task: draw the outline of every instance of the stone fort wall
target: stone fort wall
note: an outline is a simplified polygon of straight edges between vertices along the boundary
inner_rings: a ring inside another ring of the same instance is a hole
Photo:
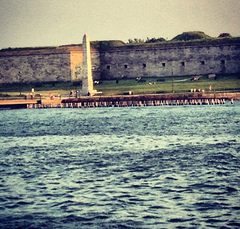
[[[159,77],[195,75],[212,74],[231,74],[240,72],[240,43],[232,43],[230,44],[206,45],[173,46],[166,47],[162,46],[140,47],[126,47],[110,48],[103,50],[98,50],[91,47],[91,52],[93,76],[94,79],[114,79],[144,77]],[[0,83],[38,82],[59,81],[70,81],[81,80],[82,76],[82,61],[83,55],[81,45],[69,45],[69,46],[38,48],[9,49],[0,51]]]
[[[240,72],[240,45],[220,45],[216,46],[209,46],[159,47],[153,47],[142,49],[138,48],[130,50],[128,49],[114,49],[101,53],[101,76],[108,79],[115,78],[153,77],[181,76],[192,75],[201,75],[214,73],[217,74],[228,74]]]
[[[81,46],[66,46],[68,47],[52,48],[41,48],[37,49],[31,48],[16,49],[3,51],[0,52],[0,83],[21,83],[40,82],[67,81],[71,81],[80,80],[82,77],[82,70],[83,54]],[[93,76],[96,80],[100,78],[100,66],[99,51],[92,49],[91,51],[93,71]]]

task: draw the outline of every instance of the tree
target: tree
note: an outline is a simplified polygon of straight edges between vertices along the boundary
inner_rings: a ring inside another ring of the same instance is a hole
[[[135,42],[131,39],[128,39],[128,43],[131,44]]]
[[[232,37],[230,33],[222,33],[217,37],[219,38]]]
[[[148,37],[145,43],[151,43],[162,42],[167,41],[163,38],[161,37],[159,38],[154,38],[156,37],[149,39]]]

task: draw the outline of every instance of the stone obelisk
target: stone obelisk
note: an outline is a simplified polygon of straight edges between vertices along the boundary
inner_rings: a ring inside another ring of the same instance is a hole
[[[97,91],[93,89],[93,83],[92,72],[91,55],[90,46],[90,42],[89,38],[87,34],[86,33],[83,37],[82,47],[83,49],[83,70],[82,85],[82,89],[80,93],[83,96],[87,96],[94,95]]]

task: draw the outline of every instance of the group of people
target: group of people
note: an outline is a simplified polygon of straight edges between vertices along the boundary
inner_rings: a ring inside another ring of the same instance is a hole
[[[74,97],[74,91],[72,89],[69,94],[69,97]],[[76,90],[75,93],[75,98],[78,98],[79,94],[79,90]]]
[[[203,89],[191,89],[190,92],[198,92],[205,93],[205,90]],[[209,86],[209,90],[211,93],[212,89],[212,85]]]
[[[34,99],[34,94],[29,92],[28,92],[26,96],[26,99]]]
[[[34,91],[34,87],[33,89],[32,87],[31,92],[28,92],[25,97],[27,99],[34,99],[35,94]]]

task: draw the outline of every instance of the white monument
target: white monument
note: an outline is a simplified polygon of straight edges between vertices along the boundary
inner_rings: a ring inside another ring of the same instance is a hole
[[[93,95],[97,93],[97,91],[93,89],[93,85],[92,70],[91,57],[90,46],[90,42],[89,38],[87,34],[86,33],[83,37],[82,47],[83,49],[83,65],[82,90],[80,91],[80,95],[83,96],[88,96]]]

